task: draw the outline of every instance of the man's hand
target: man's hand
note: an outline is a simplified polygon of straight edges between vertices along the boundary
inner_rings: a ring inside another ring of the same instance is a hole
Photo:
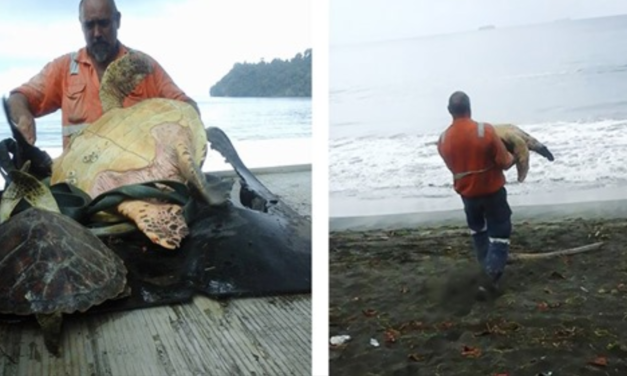
[[[26,114],[20,116],[17,123],[17,127],[26,140],[29,144],[34,145],[36,141],[36,127],[35,122],[33,117]]]
[[[7,114],[16,125],[19,131],[24,137],[29,144],[34,145],[36,140],[36,129],[34,117],[29,108],[27,99],[22,93],[15,93],[10,95],[7,102],[10,114]]]

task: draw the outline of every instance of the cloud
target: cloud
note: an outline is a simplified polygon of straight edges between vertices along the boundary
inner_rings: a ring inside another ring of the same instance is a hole
[[[130,47],[144,51],[159,61],[182,89],[199,99],[208,96],[209,88],[230,70],[234,63],[243,61],[256,62],[260,59],[289,58],[311,46],[311,0],[233,0],[229,1],[207,0],[189,0],[173,2],[122,1],[118,0],[117,5],[122,14],[122,21],[118,36],[121,41]],[[26,17],[20,8],[4,11],[0,18],[0,60],[5,68],[0,70],[0,77],[7,77],[9,70],[18,76],[10,80],[12,84],[30,79],[30,72],[35,72],[51,59],[84,46],[84,42],[77,16],[77,2],[72,2],[70,9],[68,0],[63,0],[63,6],[67,8],[67,14],[58,14],[45,18],[41,10],[31,17]],[[0,90],[7,91],[8,81],[0,81]],[[7,63],[21,64],[19,67],[6,67]]]
[[[379,0],[361,0],[358,7],[354,7],[354,2],[347,0],[331,0],[330,5],[330,37],[332,45],[378,40],[413,37],[470,30],[486,24],[492,24],[500,26],[510,26],[553,21],[562,18],[585,18],[627,13],[627,2],[623,0],[485,0],[397,0],[393,1]]]

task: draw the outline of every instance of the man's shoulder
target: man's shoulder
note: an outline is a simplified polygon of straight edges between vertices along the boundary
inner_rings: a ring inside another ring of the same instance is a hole
[[[78,53],[79,50],[75,50],[77,51],[72,51],[64,53],[60,55],[58,55],[50,60],[48,64],[57,66],[61,65],[65,65],[69,64],[70,60],[74,58]]]
[[[452,127],[453,126],[449,125],[440,133],[437,143],[440,144],[445,140],[446,136],[446,135],[450,130]]]
[[[494,126],[494,124],[489,122],[481,122],[477,122],[479,128],[479,132],[484,136],[487,138],[489,138],[493,137],[496,133]]]

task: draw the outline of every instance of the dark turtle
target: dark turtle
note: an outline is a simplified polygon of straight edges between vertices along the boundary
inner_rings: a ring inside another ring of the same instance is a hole
[[[122,260],[95,235],[71,218],[61,214],[55,200],[48,187],[26,172],[30,163],[26,162],[23,169],[10,171],[11,183],[3,194],[0,206],[0,314],[33,315],[43,330],[45,345],[50,352],[59,357],[62,315],[85,311],[108,300],[127,295],[127,270]],[[30,206],[14,215],[10,216],[23,198]]]

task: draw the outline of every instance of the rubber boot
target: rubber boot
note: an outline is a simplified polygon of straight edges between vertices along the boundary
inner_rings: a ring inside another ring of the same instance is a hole
[[[472,235],[473,245],[475,252],[476,257],[481,266],[485,269],[486,265],[486,258],[488,254],[489,244],[489,238],[486,230],[482,232],[479,232]]]
[[[485,265],[485,270],[495,287],[496,287],[503,273],[507,263],[509,252],[509,244],[501,241],[490,241],[489,244]]]

